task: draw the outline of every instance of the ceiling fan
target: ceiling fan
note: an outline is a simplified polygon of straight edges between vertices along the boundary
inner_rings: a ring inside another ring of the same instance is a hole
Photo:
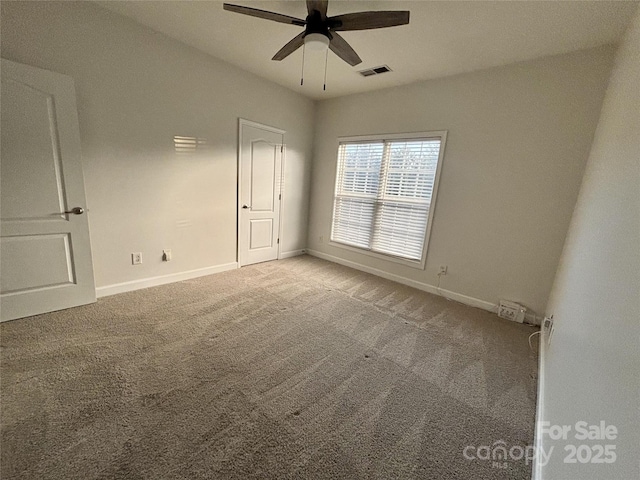
[[[308,48],[317,48],[326,49],[327,47],[348,64],[354,66],[362,62],[355,50],[336,32],[341,31],[375,29],[409,24],[410,11],[372,11],[352,13],[328,17],[327,12],[328,0],[306,0],[308,14],[305,20],[273,12],[242,6],[224,3],[223,8],[229,11],[292,25],[305,27],[305,30],[295,37],[276,53],[272,59],[278,61],[282,60],[304,45]]]

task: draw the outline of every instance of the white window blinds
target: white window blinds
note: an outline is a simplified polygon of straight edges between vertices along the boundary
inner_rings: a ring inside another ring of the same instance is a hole
[[[429,138],[343,142],[339,146],[335,196],[331,237],[332,241],[372,251],[417,261],[422,259],[425,246],[425,238],[440,156],[442,137]]]

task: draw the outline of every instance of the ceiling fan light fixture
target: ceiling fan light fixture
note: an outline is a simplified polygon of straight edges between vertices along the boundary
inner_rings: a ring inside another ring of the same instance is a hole
[[[274,12],[232,4],[224,3],[223,9],[229,11],[276,22],[304,27],[304,30],[286,44],[273,56],[272,60],[281,61],[301,47],[311,50],[315,50],[325,53],[325,66],[329,49],[352,67],[363,62],[346,40],[339,35],[338,31],[366,30],[384,28],[409,24],[410,11],[367,11],[351,13],[328,17],[327,12],[328,0],[306,0],[307,11],[308,15],[305,20]]]
[[[323,34],[317,33],[310,33],[305,36],[304,39],[305,48],[315,51],[326,51],[329,46],[330,42],[329,38]]]

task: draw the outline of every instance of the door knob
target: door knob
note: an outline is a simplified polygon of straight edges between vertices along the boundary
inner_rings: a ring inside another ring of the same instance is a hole
[[[81,207],[75,207],[70,210],[71,211],[66,211],[63,213],[68,214],[80,215],[84,213],[84,209]]]
[[[243,209],[249,209],[250,207],[249,206],[245,204],[245,205],[242,206]]]

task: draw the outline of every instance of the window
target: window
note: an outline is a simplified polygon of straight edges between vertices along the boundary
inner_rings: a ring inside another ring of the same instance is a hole
[[[428,134],[389,136],[384,138],[364,137],[344,139],[339,144],[331,237],[332,242],[423,264],[432,211],[431,207],[434,203],[446,131]]]

